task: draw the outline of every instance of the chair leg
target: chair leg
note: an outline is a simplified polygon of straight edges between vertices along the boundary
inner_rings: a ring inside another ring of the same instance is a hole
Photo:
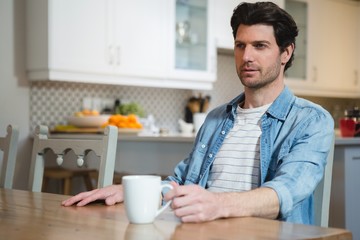
[[[64,195],[71,195],[71,181],[72,179],[70,178],[66,178],[64,181],[64,187],[63,189]]]
[[[47,190],[49,179],[46,177],[44,177],[43,180],[42,188],[42,192],[46,192]]]
[[[83,176],[84,182],[88,191],[93,190],[94,188],[93,183],[92,185],[91,176],[90,178],[89,174],[87,174]]]

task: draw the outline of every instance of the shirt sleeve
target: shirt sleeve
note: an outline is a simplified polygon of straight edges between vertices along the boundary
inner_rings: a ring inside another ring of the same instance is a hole
[[[303,122],[299,123],[293,131],[289,133],[291,141],[284,141],[280,149],[276,163],[274,177],[270,180],[265,182],[262,186],[271,188],[275,190],[278,196],[280,204],[280,218],[287,217],[298,204],[305,199],[310,197],[313,193],[316,187],[323,177],[328,154],[333,143],[334,133],[334,125],[332,117],[327,113],[313,113],[312,116],[308,116]]]

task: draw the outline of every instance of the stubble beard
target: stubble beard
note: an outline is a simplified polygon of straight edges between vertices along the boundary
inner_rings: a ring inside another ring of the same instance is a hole
[[[264,70],[263,68],[259,67],[257,67],[257,72],[258,76],[251,77],[243,76],[241,75],[247,73],[242,73],[241,70],[248,63],[246,63],[240,67],[237,71],[238,76],[241,82],[244,86],[244,87],[255,90],[259,89],[271,84],[272,83],[279,78],[280,73],[281,69],[281,63],[279,58],[273,65]],[[247,82],[247,78],[252,78],[248,81]]]

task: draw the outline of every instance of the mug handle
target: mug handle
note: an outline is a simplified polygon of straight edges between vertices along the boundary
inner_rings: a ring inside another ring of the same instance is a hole
[[[169,201],[159,209],[157,211],[155,217],[156,217],[161,213],[171,204],[172,200]],[[161,186],[161,190],[162,192],[163,188],[166,188],[173,189],[173,186],[170,184],[164,184]]]

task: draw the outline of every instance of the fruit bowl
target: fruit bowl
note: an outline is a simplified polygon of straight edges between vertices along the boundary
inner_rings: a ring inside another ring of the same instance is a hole
[[[67,119],[69,125],[72,125],[78,127],[87,127],[96,128],[100,127],[107,122],[110,116],[111,115],[100,115],[96,116],[69,116]]]

